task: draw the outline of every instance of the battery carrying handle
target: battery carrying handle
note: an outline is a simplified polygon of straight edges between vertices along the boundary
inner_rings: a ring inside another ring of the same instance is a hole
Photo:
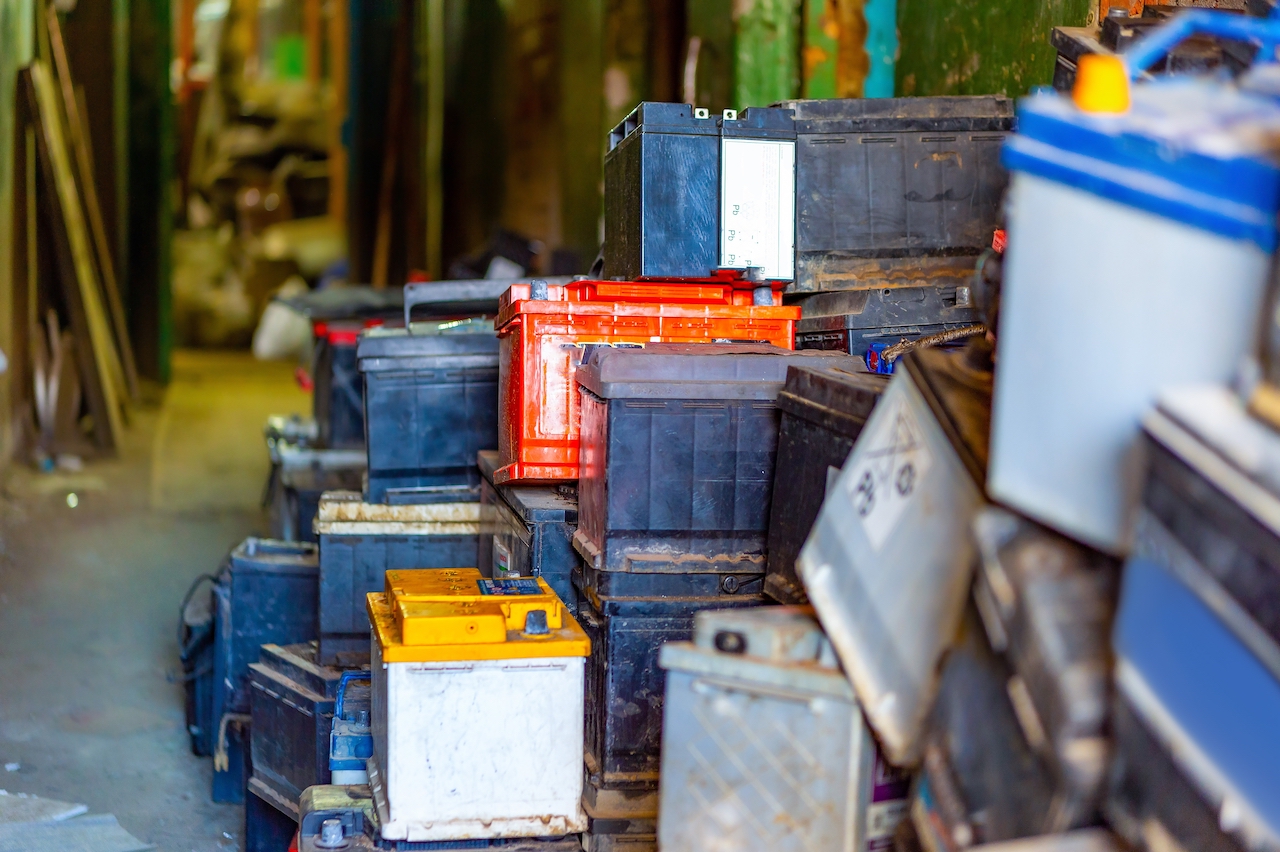
[[[1256,63],[1275,63],[1277,48],[1280,44],[1280,5],[1266,18],[1254,18],[1203,9],[1192,9],[1178,13],[1167,23],[1136,42],[1121,55],[1131,79],[1138,79],[1155,63],[1166,56],[1172,49],[1187,38],[1197,35],[1213,36],[1258,45]]]
[[[371,681],[371,672],[362,670],[343,672],[340,678],[337,690],[334,713],[335,719],[340,719],[344,718],[343,713],[344,707],[345,691],[348,684],[354,681]]]

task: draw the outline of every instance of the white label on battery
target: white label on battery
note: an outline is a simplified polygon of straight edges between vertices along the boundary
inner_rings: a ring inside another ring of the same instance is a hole
[[[900,799],[866,805],[867,847],[869,851],[891,848],[892,844],[884,842],[891,840],[899,824],[908,813],[908,801]]]
[[[517,577],[518,573],[511,570],[511,563],[510,550],[499,542],[497,535],[493,538],[493,577],[499,579]]]
[[[795,142],[790,140],[764,140],[727,138],[722,140],[721,165],[721,229],[720,262],[724,268],[763,267],[765,278],[771,280],[794,280],[795,184]]]
[[[873,550],[879,551],[897,524],[902,514],[918,492],[932,459],[924,440],[920,424],[899,398],[877,419],[874,433],[864,436],[867,449],[857,460],[854,468],[845,481],[853,507],[862,524]]]

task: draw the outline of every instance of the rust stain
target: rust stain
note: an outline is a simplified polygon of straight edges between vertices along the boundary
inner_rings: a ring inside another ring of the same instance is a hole
[[[835,94],[839,98],[863,97],[871,59],[865,48],[868,26],[864,12],[865,0],[827,0],[827,11],[823,18],[836,21],[838,26]]]
[[[815,262],[814,280],[819,286],[814,289],[885,289],[920,286],[927,283],[935,283],[949,279],[967,279],[974,273],[977,255],[960,257],[882,258],[853,258],[834,256]],[[839,285],[831,287],[821,285]]]

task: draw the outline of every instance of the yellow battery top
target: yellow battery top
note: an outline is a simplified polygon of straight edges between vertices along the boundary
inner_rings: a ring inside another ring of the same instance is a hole
[[[542,578],[487,580],[475,568],[455,569],[394,570],[386,572],[386,592],[367,594],[367,608],[383,662],[432,662],[574,656],[587,656],[591,650],[589,638]]]

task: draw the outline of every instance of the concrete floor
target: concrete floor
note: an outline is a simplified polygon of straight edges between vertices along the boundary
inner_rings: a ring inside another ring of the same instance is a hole
[[[310,399],[295,386],[291,365],[256,363],[246,354],[182,352],[175,356],[174,377],[161,406],[137,410],[118,459],[89,463],[82,473],[41,475],[23,468],[13,469],[0,500],[0,788],[87,804],[92,813],[115,813],[126,830],[166,852],[202,852],[241,848],[243,809],[209,802],[211,760],[194,757],[188,748],[176,640],[179,601],[195,576],[215,571],[222,556],[246,534],[265,531],[265,517],[258,506],[268,467],[260,431],[267,414],[310,411]]]

